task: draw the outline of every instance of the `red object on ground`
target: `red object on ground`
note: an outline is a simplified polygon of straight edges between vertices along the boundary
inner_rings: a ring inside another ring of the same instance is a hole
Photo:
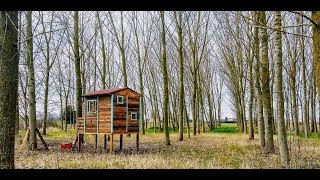
[[[72,143],[67,143],[65,144],[60,144],[60,148],[63,149],[68,149],[72,148]]]

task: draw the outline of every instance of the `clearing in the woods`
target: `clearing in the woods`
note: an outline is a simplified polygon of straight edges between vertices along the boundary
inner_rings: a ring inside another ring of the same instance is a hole
[[[236,128],[236,124],[225,124],[211,132],[202,133],[195,136],[191,135],[190,140],[185,133],[185,140],[179,141],[177,132],[170,133],[171,145],[167,146],[164,142],[165,138],[163,133],[158,132],[154,134],[154,129],[148,129],[145,135],[140,135],[140,148],[137,154],[135,147],[135,136],[128,137],[124,135],[123,150],[119,151],[119,135],[115,135],[115,154],[110,154],[103,149],[103,136],[99,137],[98,151],[94,152],[94,140],[92,135],[85,135],[85,143],[82,147],[81,152],[60,149],[60,143],[66,143],[73,142],[75,137],[75,130],[63,131],[57,128],[49,127],[45,139],[49,147],[49,151],[42,150],[42,145],[39,144],[40,150],[34,151],[26,151],[18,149],[20,141],[18,137],[17,140],[15,158],[16,168],[60,168],[65,169],[100,168],[123,168],[140,169],[197,168],[281,168],[278,149],[276,145],[276,154],[266,154],[260,146],[256,135],[256,139],[252,140],[248,140],[248,135],[239,132]],[[319,137],[312,138],[308,138],[289,136],[288,140],[291,157],[290,168],[320,168],[320,142]],[[23,137],[25,131],[20,131],[20,137]],[[277,137],[275,134],[275,144],[277,144]]]

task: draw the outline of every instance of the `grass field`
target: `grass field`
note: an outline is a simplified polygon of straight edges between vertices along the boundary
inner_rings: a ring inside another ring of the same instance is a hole
[[[135,149],[135,134],[130,137],[124,136],[123,149],[119,152],[119,135],[115,135],[115,154],[110,154],[103,149],[103,136],[99,137],[99,144],[97,152],[94,152],[92,135],[85,135],[85,142],[82,146],[81,152],[66,150],[60,150],[60,143],[72,143],[75,138],[75,130],[65,132],[55,128],[48,128],[48,134],[44,137],[49,147],[49,151],[44,151],[41,143],[38,144],[40,150],[34,151],[27,151],[21,150],[19,144],[25,132],[21,131],[21,138],[17,140],[15,158],[16,168],[46,168],[53,169],[60,168],[64,169],[75,168],[95,168],[99,169],[110,168],[143,169],[196,168],[255,168],[281,168],[277,143],[277,136],[275,136],[276,154],[267,154],[260,148],[256,133],[255,140],[248,140],[248,135],[240,133],[236,128],[234,124],[222,124],[221,127],[210,132],[198,134],[189,139],[185,133],[185,141],[178,141],[178,133],[170,133],[171,146],[164,145],[164,133],[154,133],[154,129],[148,129],[146,135],[140,135],[140,148],[137,153]],[[290,168],[320,168],[320,138],[316,135],[308,139],[290,136],[288,137],[291,160]]]

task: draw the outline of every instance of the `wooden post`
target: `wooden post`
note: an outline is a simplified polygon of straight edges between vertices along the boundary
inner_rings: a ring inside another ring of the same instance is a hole
[[[123,134],[120,134],[120,148],[118,149],[122,150],[123,136]]]
[[[44,140],[38,128],[36,128],[36,132],[38,135],[46,150],[49,150],[47,145]]]
[[[136,136],[136,149],[138,153],[139,147],[139,133],[137,133]]]
[[[74,150],[75,146],[76,146],[78,141],[78,136],[80,135],[77,134],[75,141],[72,147],[72,152]]]
[[[107,141],[106,134],[104,134],[104,149],[106,150],[107,145]]]
[[[111,133],[110,137],[111,135],[110,144],[110,153],[113,154],[113,133]]]
[[[80,139],[81,134],[78,134],[78,152],[80,152],[81,144],[81,137]]]
[[[95,151],[97,151],[97,143],[98,137],[97,139],[97,134],[94,135],[95,141]]]

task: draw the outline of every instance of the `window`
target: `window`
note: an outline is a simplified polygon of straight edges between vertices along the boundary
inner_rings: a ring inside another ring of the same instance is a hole
[[[96,113],[96,100],[87,100],[87,113]]]
[[[131,120],[138,120],[137,112],[131,112]]]
[[[118,96],[117,94],[117,104],[123,104],[123,101],[124,97],[122,96]]]

